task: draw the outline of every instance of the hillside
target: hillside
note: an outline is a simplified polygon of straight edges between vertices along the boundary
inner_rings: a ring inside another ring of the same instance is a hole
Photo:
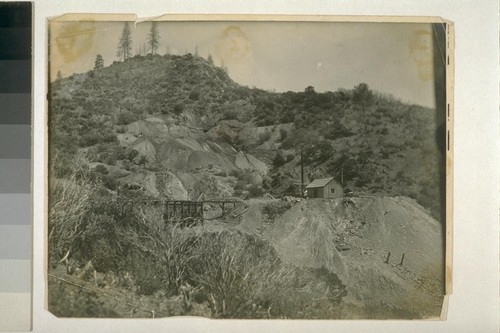
[[[349,90],[319,93],[309,86],[302,92],[275,93],[243,86],[231,80],[226,70],[192,54],[134,57],[101,69],[57,79],[49,85],[49,273],[53,275],[49,288],[49,305],[57,316],[95,316],[94,305],[110,316],[127,317],[149,316],[148,310],[137,312],[137,308],[160,307],[162,315],[196,315],[225,318],[425,318],[438,316],[442,297],[442,231],[440,186],[440,160],[434,110],[400,102],[393,97],[372,91],[363,83]],[[298,189],[302,161],[306,182],[329,175],[343,184],[347,198],[331,200],[301,199]],[[204,201],[203,219],[186,228],[188,220],[178,218],[165,223],[163,200]],[[211,200],[230,199],[236,207],[225,211]],[[116,307],[106,294],[130,300]],[[91,291],[83,297],[74,284]],[[68,292],[70,300],[57,299]],[[69,287],[61,283],[70,278]]]
[[[205,59],[188,54],[182,57],[173,55],[136,57],[123,62],[116,62],[102,70],[76,75],[54,82],[51,87],[49,130],[51,155],[61,161],[52,169],[59,174],[69,173],[71,160],[77,155],[92,163],[102,163],[104,167],[142,174],[150,183],[141,184],[151,196],[170,196],[161,188],[153,188],[154,178],[161,187],[165,181],[164,171],[168,170],[167,178],[183,185],[175,192],[186,193],[202,178],[215,178],[222,196],[247,196],[249,187],[241,182],[241,172],[249,170],[254,184],[275,195],[297,193],[300,176],[300,152],[305,162],[306,182],[321,176],[333,176],[344,184],[348,191],[389,195],[404,195],[414,198],[438,219],[440,210],[439,181],[439,158],[433,110],[414,105],[406,105],[389,96],[371,92],[369,103],[362,111],[356,93],[360,88],[317,94],[311,86],[303,92],[272,93],[239,85],[231,80],[225,70],[208,63]],[[104,182],[110,191],[128,183],[110,172]]]

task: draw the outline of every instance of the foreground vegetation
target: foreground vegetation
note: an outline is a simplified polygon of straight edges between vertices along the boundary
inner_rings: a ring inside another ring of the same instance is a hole
[[[185,311],[189,314],[190,302],[208,304],[213,317],[236,318],[331,318],[338,314],[338,306],[345,293],[345,287],[336,275],[324,269],[297,268],[281,261],[272,246],[256,237],[238,232],[203,232],[196,227],[183,229],[178,222],[165,224],[158,208],[152,206],[139,208],[103,192],[99,192],[83,173],[78,177],[74,177],[69,180],[52,179],[49,207],[49,272],[54,271],[61,259],[78,271],[83,271],[90,261],[97,272],[112,273],[129,284],[121,286],[142,295],[149,295],[161,291],[167,297],[181,294],[189,286],[189,295],[185,296]],[[69,307],[63,305],[68,299],[63,296],[66,285],[54,283],[49,294],[49,304],[58,316],[120,316],[105,307],[100,315],[95,315],[99,304],[88,294],[79,294],[80,300]]]

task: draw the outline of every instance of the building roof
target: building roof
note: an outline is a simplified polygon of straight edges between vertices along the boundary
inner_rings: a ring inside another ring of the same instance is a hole
[[[333,177],[329,177],[331,178],[327,178],[317,179],[313,180],[310,184],[306,186],[306,190],[308,188],[313,188],[324,187],[334,179]]]

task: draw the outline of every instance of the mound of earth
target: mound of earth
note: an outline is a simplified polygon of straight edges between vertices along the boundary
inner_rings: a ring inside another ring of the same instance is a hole
[[[348,304],[369,311],[380,307],[396,311],[407,311],[422,317],[434,317],[440,314],[444,282],[444,266],[443,235],[441,225],[429,215],[427,211],[413,200],[403,197],[361,197],[337,199],[314,199],[302,200],[276,219],[275,223],[267,229],[265,236],[274,246],[281,257],[298,266],[313,267],[325,267],[339,276],[347,287],[348,294],[344,301]],[[359,315],[366,318],[366,312]]]

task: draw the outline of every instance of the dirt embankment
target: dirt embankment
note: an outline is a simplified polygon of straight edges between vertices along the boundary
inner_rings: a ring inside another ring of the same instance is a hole
[[[348,306],[362,308],[368,312],[374,309],[386,308],[392,312],[407,311],[423,317],[432,317],[439,316],[443,290],[444,255],[443,246],[444,242],[441,225],[428,214],[426,210],[411,199],[403,197],[360,197],[362,198],[326,199],[310,199],[299,202],[276,219],[274,223],[263,234],[273,245],[282,258],[298,266],[315,267],[325,267],[337,274],[348,288],[348,294],[344,301]],[[368,314],[358,312],[361,317]]]

